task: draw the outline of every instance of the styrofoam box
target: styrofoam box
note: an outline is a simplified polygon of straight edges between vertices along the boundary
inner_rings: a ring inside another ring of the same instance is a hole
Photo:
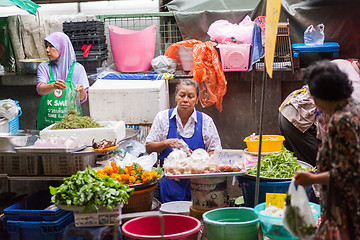
[[[94,138],[96,142],[105,139],[111,141],[117,140],[117,142],[125,138],[125,125],[124,121],[96,121],[101,125],[105,127],[101,128],[93,128],[71,129],[58,129],[52,130],[51,128],[54,124],[49,126],[46,128],[40,131],[40,138],[47,138],[57,136],[68,137],[75,136],[82,142],[78,144],[85,144],[88,146],[92,146],[92,141]]]
[[[169,108],[169,94],[167,81],[163,80],[97,80],[89,89],[89,108],[91,118],[97,121],[105,121],[109,120],[116,121],[124,121],[128,124],[147,124],[152,123],[155,117],[158,112]]]
[[[75,226],[78,227],[86,227],[99,226],[112,225],[121,223],[119,217],[121,215],[122,205],[119,205],[112,210],[114,211],[109,212],[106,207],[100,207],[98,211],[94,212],[84,213],[78,212],[74,212]]]

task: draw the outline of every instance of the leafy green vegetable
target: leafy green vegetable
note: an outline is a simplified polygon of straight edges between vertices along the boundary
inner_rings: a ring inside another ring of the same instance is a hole
[[[135,190],[127,185],[119,183],[117,180],[104,176],[104,178],[100,178],[95,170],[94,170],[89,166],[83,172],[79,170],[76,174],[64,179],[64,183],[58,187],[49,187],[51,195],[53,195],[52,202],[56,204],[61,204],[81,206],[86,206],[84,212],[87,212],[93,209],[98,210],[98,206],[107,206],[108,210],[110,211],[118,205],[124,203],[128,203],[129,194],[130,194]]]
[[[294,177],[297,171],[301,171],[314,170],[314,168],[304,168],[297,162],[297,158],[293,156],[293,153],[288,150],[280,150],[282,151],[271,153],[263,157],[261,161],[260,172],[260,177],[279,178],[290,178]],[[254,166],[248,170],[247,173],[253,175],[257,175],[257,166]]]
[[[69,129],[88,128],[98,128],[103,127],[98,123],[94,121],[94,120],[87,116],[77,116],[80,114],[76,111],[72,110],[66,114],[62,120],[54,125],[51,129]]]

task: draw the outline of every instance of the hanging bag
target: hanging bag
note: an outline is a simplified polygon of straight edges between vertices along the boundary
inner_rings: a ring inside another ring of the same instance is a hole
[[[314,236],[316,229],[316,223],[312,213],[308,199],[304,187],[299,185],[296,190],[296,187],[293,179],[290,184],[288,192],[286,199],[286,205],[283,222],[286,229],[292,234],[296,237],[301,240],[310,240]]]

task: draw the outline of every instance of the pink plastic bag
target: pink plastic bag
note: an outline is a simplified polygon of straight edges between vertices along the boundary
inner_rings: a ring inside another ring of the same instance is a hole
[[[211,24],[208,30],[207,34],[210,36],[210,40],[215,41],[215,40],[219,43],[235,42],[243,44],[246,43],[252,43],[252,39],[253,29],[255,22],[252,21],[248,15],[238,24],[233,24],[225,20],[218,20]]]

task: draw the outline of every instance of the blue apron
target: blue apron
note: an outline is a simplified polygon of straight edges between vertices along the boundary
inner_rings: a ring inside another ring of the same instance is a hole
[[[173,180],[175,179],[167,179],[164,175],[161,182],[160,180],[160,195],[162,203],[166,202],[177,201],[191,201],[190,179]],[[197,122],[195,122],[195,128],[194,135],[190,138],[184,138],[179,135],[177,131],[176,117],[170,119],[170,117],[174,109],[169,109],[169,129],[167,139],[171,138],[175,138],[182,139],[186,142],[190,149],[193,150],[200,148],[205,149],[204,141],[202,135],[203,116],[201,112],[196,111],[197,117]],[[166,157],[172,152],[172,148],[166,148],[159,156],[161,166],[162,166]]]

